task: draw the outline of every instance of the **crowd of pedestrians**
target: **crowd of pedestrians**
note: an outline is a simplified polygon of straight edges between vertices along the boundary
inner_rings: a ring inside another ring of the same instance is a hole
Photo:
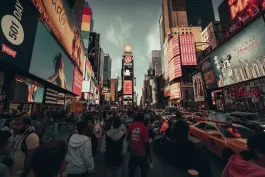
[[[187,123],[178,119],[179,113],[173,120],[165,120],[149,111],[145,110],[111,110],[97,109],[92,111],[87,111],[83,113],[67,113],[63,111],[47,111],[40,115],[32,114],[0,115],[0,177],[63,177],[67,175],[69,177],[85,177],[92,176],[97,166],[97,159],[99,154],[104,158],[105,168],[100,170],[104,170],[104,176],[109,177],[121,177],[125,176],[134,177],[138,166],[141,177],[146,177],[150,168],[153,164],[150,146],[150,142],[154,141],[158,138],[167,136],[171,140],[178,144],[180,151],[185,151],[186,144],[188,144],[188,133],[189,127]],[[265,133],[260,133],[249,138],[247,143],[249,151],[232,156],[223,172],[222,177],[265,177]],[[66,141],[61,141],[57,138],[61,128],[64,124],[67,128],[71,128],[72,132]],[[189,163],[189,158],[187,158],[178,165],[185,165]],[[126,161],[127,154],[129,158],[128,165]],[[126,174],[125,168],[128,168],[128,174]],[[178,153],[179,157],[184,153]]]

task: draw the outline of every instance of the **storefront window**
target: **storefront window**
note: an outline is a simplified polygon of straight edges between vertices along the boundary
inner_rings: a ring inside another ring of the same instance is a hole
[[[261,79],[263,80],[259,80],[246,83],[238,84],[235,86],[224,88],[225,103],[226,111],[231,112],[235,111],[250,112],[257,112],[261,114],[265,114],[265,103],[264,99],[265,93],[265,79]]]

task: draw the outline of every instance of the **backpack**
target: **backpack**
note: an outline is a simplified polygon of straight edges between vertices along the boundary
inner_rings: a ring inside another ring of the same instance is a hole
[[[123,143],[125,137],[124,133],[123,136],[117,141],[112,140],[111,138],[106,135],[106,154],[105,152],[106,166],[109,167],[118,167],[122,165],[123,161],[122,153]]]

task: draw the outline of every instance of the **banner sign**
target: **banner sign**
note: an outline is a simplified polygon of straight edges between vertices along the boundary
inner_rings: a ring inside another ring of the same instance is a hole
[[[265,10],[265,1],[263,0],[224,0],[218,8],[220,19],[221,24],[225,24],[227,25],[228,35],[240,29],[249,21]]]
[[[202,70],[203,78],[205,82],[206,89],[209,89],[214,88],[218,85],[216,85],[216,81],[214,73],[209,57],[207,58],[200,63],[201,69]]]
[[[35,37],[38,21],[38,12],[33,5],[31,1],[25,0],[19,0],[21,1],[13,0],[7,0],[2,2],[0,8],[0,20],[1,24],[0,28],[0,45],[1,49],[0,56],[0,60],[3,60],[8,63],[20,69],[21,71],[28,72],[29,70],[31,56],[34,43]]]
[[[82,75],[78,70],[76,67],[74,70],[74,74],[73,78],[74,76],[73,83],[73,93],[78,94],[76,95],[81,96],[82,90],[82,85],[83,79]]]
[[[194,97],[194,101],[196,102],[200,102],[205,101],[204,95],[203,82],[201,73],[198,73],[192,76],[193,83]]]
[[[260,31],[265,31],[265,25],[262,17],[261,17],[244,29],[238,34],[216,50],[210,55],[211,62],[215,75],[216,80],[217,78],[218,87],[228,86],[229,85],[238,83],[252,79],[265,76],[265,44],[265,33]]]
[[[79,28],[73,13],[67,3],[62,0],[32,0],[33,4],[35,5],[39,12],[41,17],[41,20],[50,31],[59,41],[80,71],[83,73],[84,65],[84,49],[83,42],[80,36]]]
[[[123,90],[123,94],[126,95],[132,95],[132,80],[124,80],[124,84],[122,85],[124,85]]]
[[[197,65],[197,60],[195,47],[195,43],[193,34],[180,34],[179,37],[180,41],[181,57],[182,65]]]
[[[181,98],[181,91],[180,82],[176,82],[178,83],[172,83],[174,84],[170,85],[170,99],[177,99]]]

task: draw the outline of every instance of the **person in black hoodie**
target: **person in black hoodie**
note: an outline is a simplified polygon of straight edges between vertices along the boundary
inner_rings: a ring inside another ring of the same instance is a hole
[[[113,118],[113,128],[106,132],[105,136],[104,136],[101,149],[101,153],[103,154],[105,158],[106,168],[106,177],[122,177],[123,165],[124,161],[124,157],[126,153],[127,148],[126,143],[126,139],[125,135],[119,128],[121,125],[121,121],[118,117],[114,117],[116,118]]]

